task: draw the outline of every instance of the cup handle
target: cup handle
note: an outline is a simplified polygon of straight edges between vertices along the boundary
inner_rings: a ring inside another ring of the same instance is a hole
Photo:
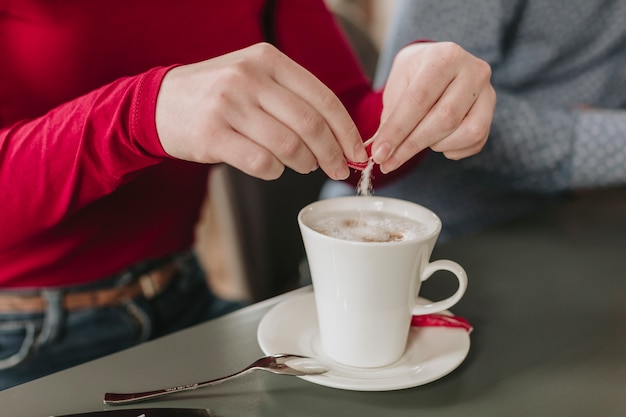
[[[426,280],[435,272],[439,270],[445,270],[451,272],[456,276],[459,285],[457,291],[451,296],[443,300],[429,303],[430,304],[418,304],[413,307],[412,312],[413,315],[420,315],[436,313],[448,309],[457,303],[461,299],[465,292],[467,287],[467,275],[464,269],[456,262],[449,260],[439,260],[431,262],[427,265],[423,272],[421,279],[422,282]]]

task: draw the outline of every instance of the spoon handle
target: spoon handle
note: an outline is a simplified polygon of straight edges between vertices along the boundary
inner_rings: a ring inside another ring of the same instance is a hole
[[[169,394],[193,390],[218,384],[237,377],[241,376],[255,368],[246,368],[246,369],[230,375],[207,381],[191,384],[156,390],[150,391],[130,393],[105,393],[104,398],[104,403],[113,405],[120,404],[126,404],[151,399]]]

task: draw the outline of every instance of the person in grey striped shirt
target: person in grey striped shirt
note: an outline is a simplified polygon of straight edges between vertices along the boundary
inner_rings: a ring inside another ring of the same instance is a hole
[[[374,179],[374,194],[408,199],[429,207],[441,216],[444,227],[439,242],[481,229],[533,211],[573,190],[626,185],[626,0],[476,0],[468,1],[446,0],[398,0],[386,42],[381,53],[376,81],[380,87],[389,71],[393,57],[402,46],[416,39],[429,39],[457,43],[492,66],[492,81],[497,93],[497,105],[489,139],[481,153],[459,161],[448,160],[440,153],[431,152],[422,164],[402,179],[387,186],[376,187]],[[321,198],[355,193],[348,185],[332,182],[325,185]]]

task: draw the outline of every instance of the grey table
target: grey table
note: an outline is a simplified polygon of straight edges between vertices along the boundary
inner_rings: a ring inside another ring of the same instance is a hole
[[[536,215],[487,231],[453,241],[437,249],[433,257],[454,259],[466,267],[470,281],[469,291],[453,311],[474,323],[469,355],[460,367],[441,379],[419,387],[390,392],[353,392],[320,386],[299,379],[258,372],[213,388],[178,394],[141,405],[151,407],[187,407],[210,408],[217,416],[499,416],[620,416],[626,416],[626,194],[624,190],[608,193],[590,193],[564,202]],[[102,396],[105,391],[143,390],[189,383],[220,376],[240,369],[262,354],[256,340],[256,329],[261,318],[274,304],[294,294],[290,293],[254,305],[227,316],[149,343],[10,389],[0,392],[0,415],[4,417],[34,417],[103,410]],[[424,287],[425,296],[434,298],[449,291],[445,278]]]

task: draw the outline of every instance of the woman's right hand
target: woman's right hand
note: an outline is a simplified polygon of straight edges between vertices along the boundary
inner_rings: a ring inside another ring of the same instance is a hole
[[[345,179],[350,173],[345,159],[361,162],[367,160],[367,154],[357,129],[344,107],[334,93],[309,72],[269,44],[262,43],[212,59],[174,68],[164,77],[157,100],[156,123],[158,134],[164,150],[172,157],[202,163],[227,163],[253,176],[264,179],[274,179],[280,176],[286,166],[300,173],[308,173],[320,167],[331,179]]]

